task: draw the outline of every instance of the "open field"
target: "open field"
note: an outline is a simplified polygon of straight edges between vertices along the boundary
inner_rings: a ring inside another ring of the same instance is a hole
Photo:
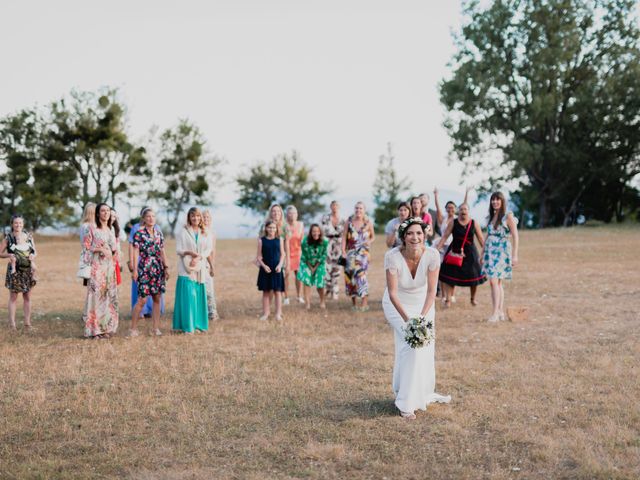
[[[458,291],[458,302],[451,310],[437,312],[438,334],[436,352],[437,392],[453,395],[451,405],[432,405],[412,423],[398,417],[390,387],[394,338],[381,313],[383,241],[375,243],[370,274],[372,311],[354,314],[345,298],[329,303],[329,315],[307,314],[297,305],[285,307],[285,322],[259,322],[260,296],[255,287],[256,269],[250,263],[256,248],[250,240],[220,241],[216,288],[222,321],[215,323],[208,335],[123,338],[128,328],[129,278],[121,286],[121,336],[105,341],[83,340],[80,319],[84,291],[75,278],[79,246],[77,240],[43,239],[39,242],[40,283],[34,291],[34,333],[11,334],[6,327],[6,288],[0,293],[0,478],[131,478],[138,479],[279,478],[352,478],[631,479],[640,477],[640,228],[595,228],[522,232],[521,263],[506,291],[507,304],[529,306],[530,321],[492,325],[481,322],[490,314],[489,285],[479,287],[480,306],[471,307],[465,289]],[[167,306],[172,310],[175,277],[169,283]],[[162,319],[165,332],[169,332],[170,312]]]

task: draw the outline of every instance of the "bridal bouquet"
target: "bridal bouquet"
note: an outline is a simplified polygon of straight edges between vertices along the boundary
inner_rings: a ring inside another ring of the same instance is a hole
[[[423,317],[414,317],[409,320],[404,327],[405,341],[413,348],[420,348],[430,344],[435,338],[435,334],[433,322],[432,320],[427,320]]]

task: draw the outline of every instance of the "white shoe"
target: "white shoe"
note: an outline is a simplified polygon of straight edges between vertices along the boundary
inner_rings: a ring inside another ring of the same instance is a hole
[[[127,336],[130,337],[138,337],[140,334],[139,330],[135,329],[131,329],[133,330],[130,330]]]
[[[275,320],[280,322],[281,320],[282,322],[283,318],[281,315],[276,315],[275,318]]]
[[[501,321],[505,321],[506,319],[504,312],[500,312],[498,316],[498,320]]]
[[[456,303],[456,299],[455,296],[451,296],[450,298],[450,302],[453,304]]]
[[[290,302],[289,298],[285,298],[283,301],[283,305],[289,305],[290,303]]]
[[[266,321],[268,319],[269,315],[267,314],[268,315],[263,315],[259,317],[259,320],[262,321]]]
[[[163,335],[160,329],[156,329],[153,331],[153,335],[156,336],[161,336]]]
[[[487,320],[488,323],[495,323],[499,321],[500,319],[498,315],[491,315]]]
[[[302,304],[306,303],[305,302],[304,298],[300,297],[298,297],[298,302]]]

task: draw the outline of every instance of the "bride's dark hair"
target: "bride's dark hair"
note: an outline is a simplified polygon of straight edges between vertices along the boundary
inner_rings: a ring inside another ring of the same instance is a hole
[[[405,237],[408,230],[411,226],[416,225],[420,225],[421,228],[424,234],[429,224],[424,223],[421,218],[417,217],[410,217],[400,224],[398,231],[398,238],[402,241],[403,247],[405,244]]]

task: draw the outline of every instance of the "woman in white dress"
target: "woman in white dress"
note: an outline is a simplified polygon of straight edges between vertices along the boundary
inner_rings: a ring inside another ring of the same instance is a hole
[[[434,307],[440,263],[439,253],[435,249],[424,246],[426,224],[422,223],[420,218],[412,217],[403,222],[398,229],[398,235],[402,242],[401,246],[391,249],[386,253],[384,262],[387,286],[382,303],[386,319],[394,329],[395,343],[395,360],[393,372],[393,389],[396,396],[395,404],[404,418],[413,420],[417,409],[426,410],[427,405],[434,402],[448,403],[452,397],[436,394],[435,389],[434,340],[429,345],[419,348],[413,348],[405,341],[403,328],[408,320],[417,317],[425,317],[433,322],[435,315]]]

